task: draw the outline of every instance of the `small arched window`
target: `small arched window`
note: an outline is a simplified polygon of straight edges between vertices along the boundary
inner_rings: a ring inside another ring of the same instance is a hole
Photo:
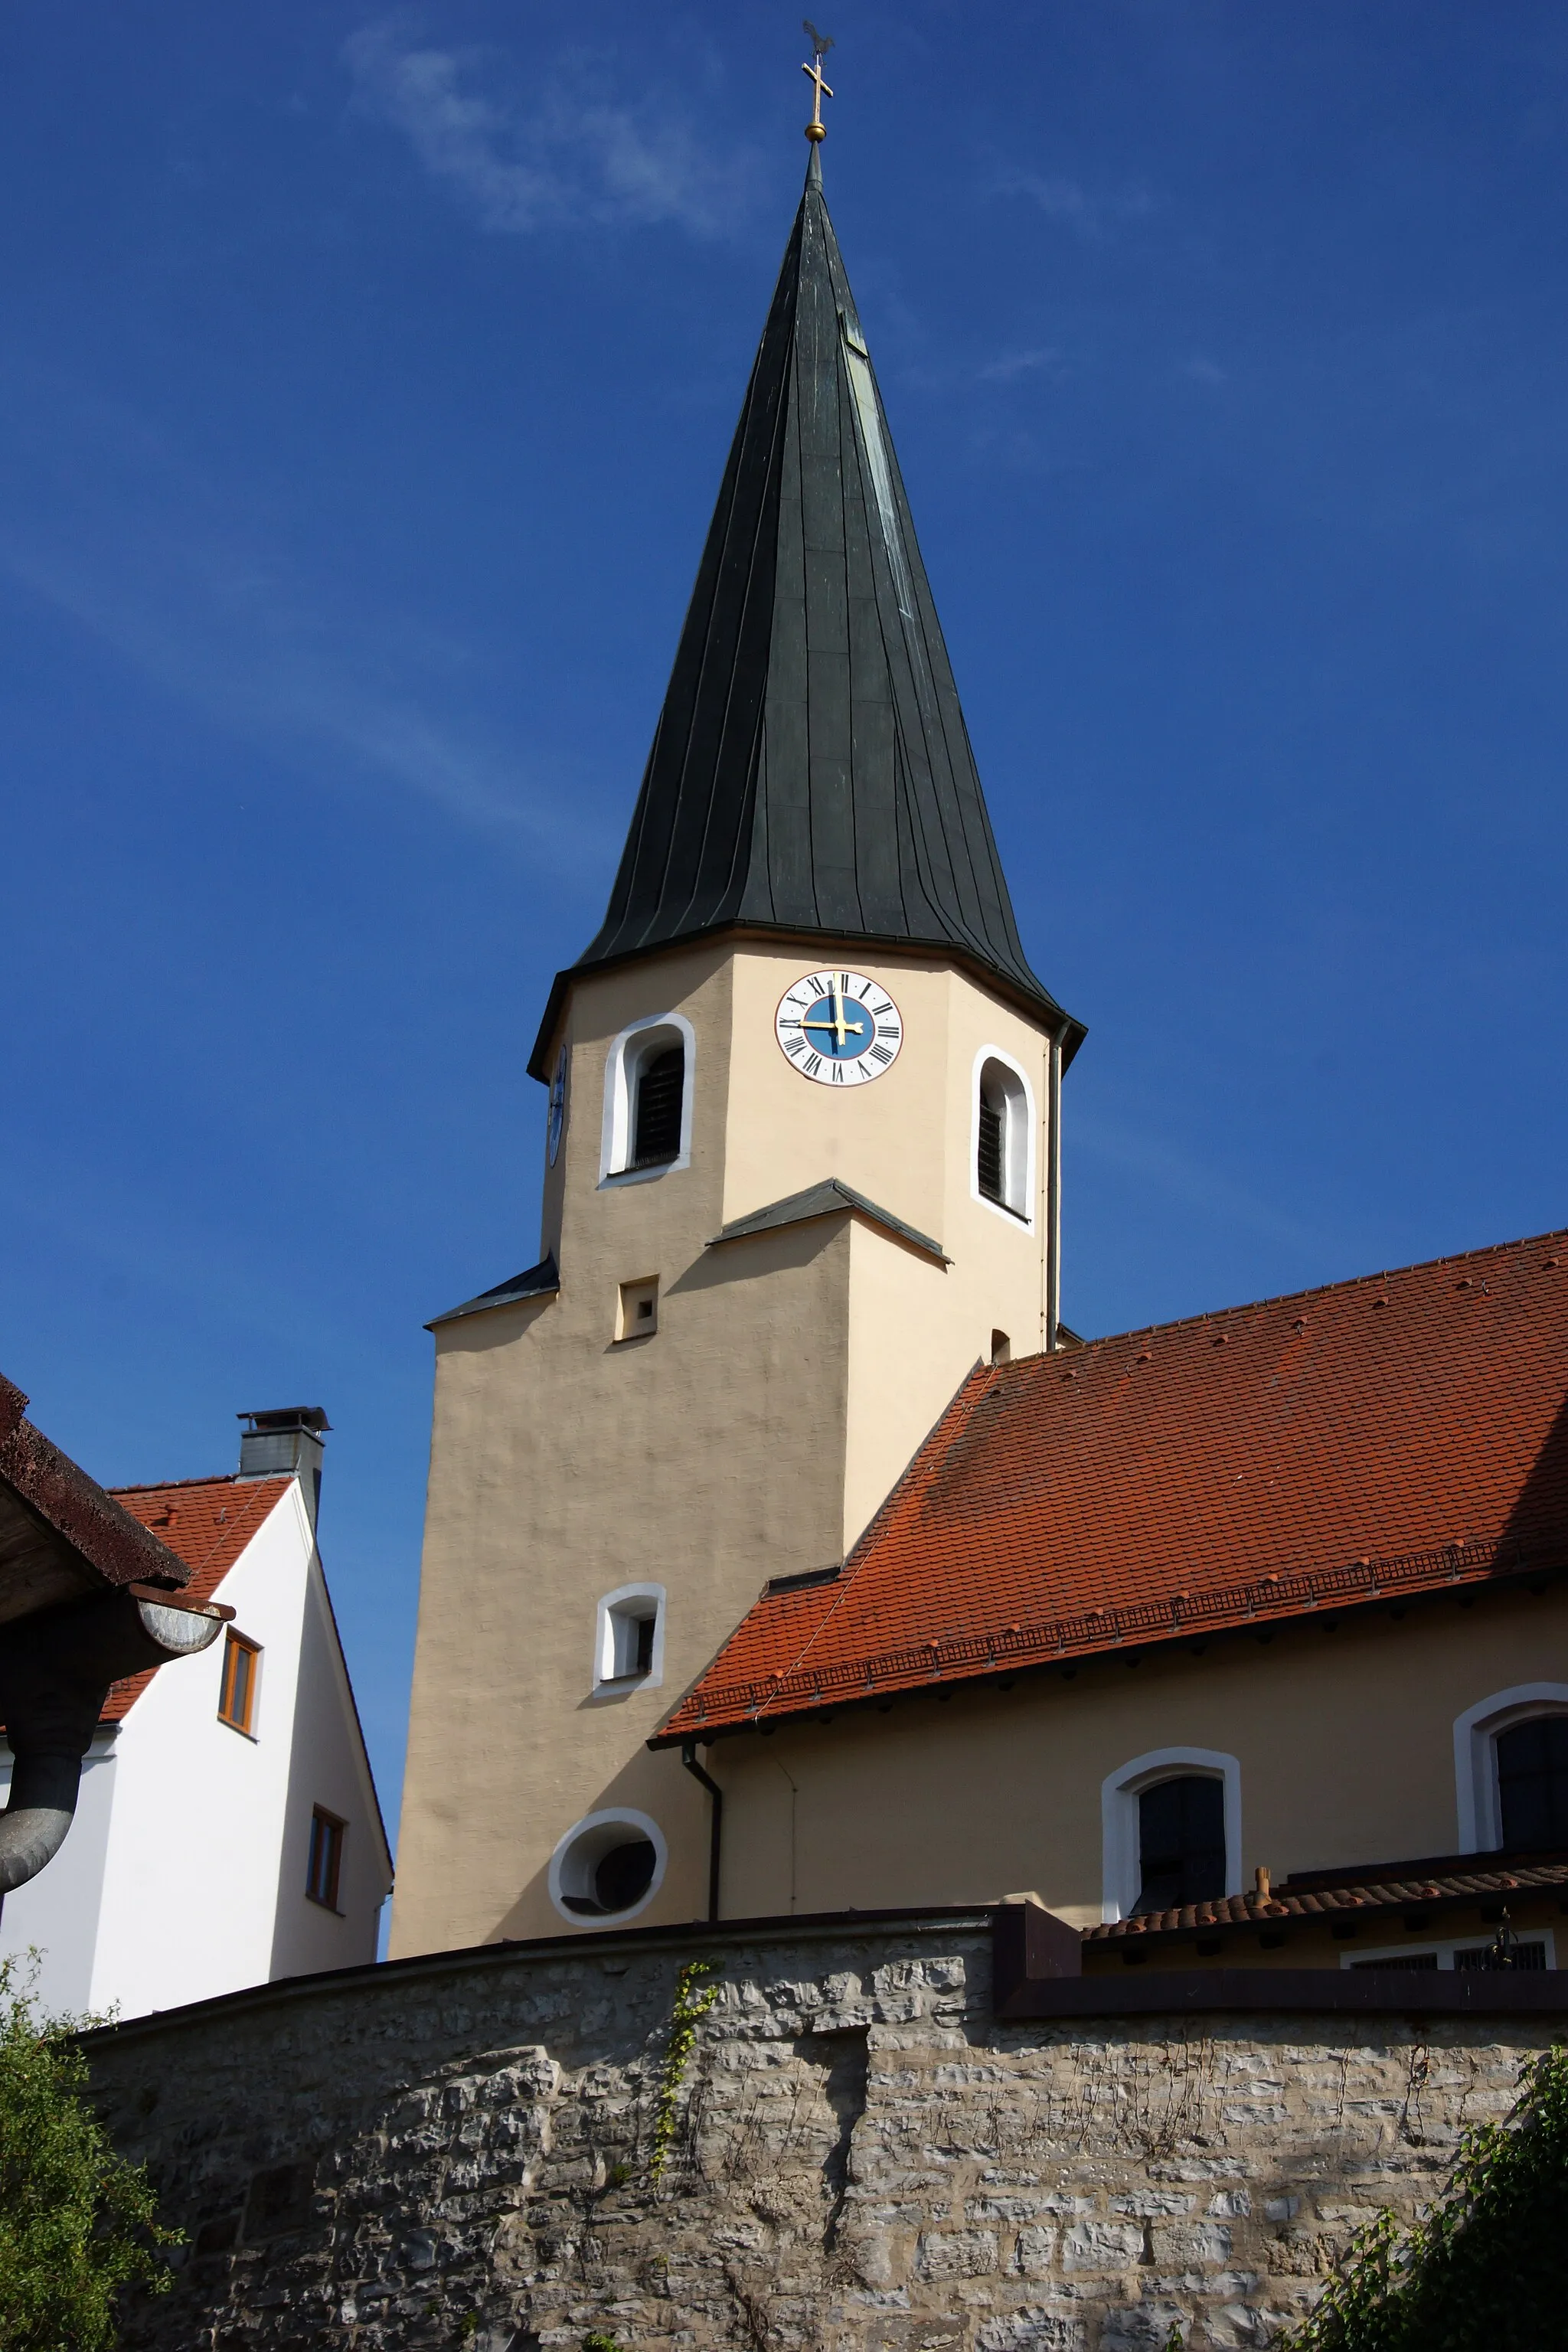
[[[1527,1853],[1568,1845],[1568,1684],[1536,1682],[1498,1691],[1467,1709],[1454,1722],[1458,1851],[1464,1853],[1508,1849]]]
[[[1497,1734],[1495,1741],[1498,1801],[1503,1849],[1516,1853],[1541,1852],[1568,1846],[1568,1714],[1535,1715]]]
[[[1192,1773],[1157,1781],[1138,1793],[1140,1885],[1135,1912],[1157,1912],[1215,1899],[1225,1895],[1226,1876],[1224,1784],[1216,1775]]]
[[[1026,1223],[1030,1223],[1033,1174],[1033,1118],[1029,1090],[1021,1070],[994,1049],[985,1049],[976,1062],[973,1175],[975,1197]]]
[[[1101,1790],[1104,1861],[1103,1917],[1109,1922],[1240,1892],[1242,1836],[1240,1765],[1235,1756],[1202,1748],[1169,1746],[1131,1759],[1105,1779]]]
[[[657,1176],[689,1165],[694,1034],[690,1023],[676,1013],[636,1023],[613,1041],[606,1066],[601,1181],[630,1181]]]
[[[632,1688],[656,1688],[662,1683],[666,1593],[663,1585],[649,1583],[622,1586],[605,1596],[598,1602],[595,1655],[595,1692],[610,1696],[626,1696]]]

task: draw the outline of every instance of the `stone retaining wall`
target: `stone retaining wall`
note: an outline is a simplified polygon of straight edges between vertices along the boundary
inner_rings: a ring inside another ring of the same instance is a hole
[[[637,2351],[831,2352],[1124,2352],[1163,2346],[1177,2321],[1193,2347],[1262,2345],[1307,2309],[1354,2225],[1384,2202],[1411,2215],[1441,2178],[1460,2129],[1508,2111],[1524,2059],[1552,2038],[1552,2020],[1150,2016],[1006,2024],[990,2011],[990,1921],[976,1914],[860,1925],[698,1928],[450,1956],[277,1987],[107,2031],[88,2042],[107,2118],[123,2152],[152,2163],[169,2216],[189,2233],[173,2294],[132,2312],[125,2346],[170,2352],[452,2347],[490,2352],[577,2347],[595,2329]],[[650,2179],[654,2123],[678,1975],[689,1958],[711,1959],[717,2000],[698,2026],[668,2168]]]

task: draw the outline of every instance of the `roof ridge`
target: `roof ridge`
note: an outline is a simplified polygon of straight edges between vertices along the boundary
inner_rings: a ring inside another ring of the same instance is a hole
[[[232,1472],[175,1479],[154,1480],[117,1485],[105,1490],[117,1496],[164,1491],[178,1488],[240,1483],[238,1473]],[[264,1478],[247,1479],[243,1483],[259,1485],[266,1483]]]
[[[1523,1248],[1557,1241],[1568,1247],[1568,1226],[1524,1235],[1501,1243],[1483,1245],[1321,1284],[1288,1293],[1270,1294],[1162,1322],[1126,1328],[1084,1340],[1074,1355],[1167,1332],[1199,1328],[1226,1317],[1236,1316],[1270,1307],[1290,1305],[1396,1277],[1440,1270],[1450,1265],[1501,1255]],[[1043,1354],[1019,1358],[1000,1369],[1005,1373],[1027,1370],[1047,1360]]]
[[[287,1486],[294,1475],[291,1470],[263,1470],[260,1477],[241,1477],[237,1470],[216,1470],[207,1477],[148,1477],[128,1486],[106,1486],[102,1494],[171,1494],[181,1486],[268,1486],[275,1482]]]

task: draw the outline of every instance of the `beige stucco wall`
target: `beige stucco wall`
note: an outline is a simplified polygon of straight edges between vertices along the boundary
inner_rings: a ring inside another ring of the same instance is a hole
[[[546,1182],[542,1240],[561,1265],[560,1295],[440,1326],[421,1601],[392,1949],[396,1954],[567,1929],[547,1895],[547,1866],[559,1837],[585,1814],[625,1804],[653,1817],[670,1846],[667,1879],[641,1917],[650,1923],[698,1915],[707,1890],[707,1799],[675,1755],[647,1753],[646,1741],[772,1578],[836,1562],[860,1530],[997,1328],[1022,1354],[1039,1345],[1044,1221],[1011,1218],[973,1197],[973,1091],[976,1052],[995,1045],[1023,1066],[1043,1113],[1045,1042],[1039,1030],[963,976],[924,959],[858,963],[894,995],[906,1026],[900,1057],[878,1083],[840,1094],[806,1083],[783,1056],[773,1032],[778,997],[812,962],[797,949],[709,946],[579,981],[564,1014],[570,1071],[563,1148]],[[695,1043],[690,1164],[629,1183],[600,1181],[605,1072],[614,1040],[629,1024],[672,1013],[690,1023]],[[608,1698],[592,1690],[595,1606],[603,1593],[637,1580],[663,1583],[668,1596],[662,1687]],[[725,1223],[835,1175],[942,1245],[947,1266],[862,1221],[837,1216],[710,1249]],[[653,1275],[661,1284],[657,1336],[615,1344],[618,1285]]]
[[[1265,1645],[1247,1636],[1209,1643],[1203,1655],[1147,1654],[1134,1670],[1114,1660],[994,1689],[903,1699],[885,1714],[873,1709],[716,1742],[706,1761],[725,1791],[724,1916],[737,1917],[939,1903],[984,1903],[1026,1888],[1078,1926],[1103,1916],[1102,1782],[1134,1759],[1163,1748],[1197,1748],[1234,1756],[1241,1770],[1241,1885],[1263,1864],[1279,1879],[1291,1872],[1453,1853],[1458,1845],[1453,1728],[1457,1717],[1498,1692],[1541,1680],[1568,1680],[1568,1595],[1501,1588],[1464,1609],[1453,1602],[1279,1633]]]

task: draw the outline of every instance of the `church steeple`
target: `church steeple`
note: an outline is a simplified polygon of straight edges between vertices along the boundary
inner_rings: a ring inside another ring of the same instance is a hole
[[[818,143],[813,142],[806,181],[736,431],[605,921],[574,968],[577,972],[719,931],[784,933],[808,941],[935,948],[1053,1020],[1068,1059],[1084,1034],[1029,968],[1022,945],[863,333],[824,197]],[[534,1053],[540,1076],[567,975],[560,976]]]

